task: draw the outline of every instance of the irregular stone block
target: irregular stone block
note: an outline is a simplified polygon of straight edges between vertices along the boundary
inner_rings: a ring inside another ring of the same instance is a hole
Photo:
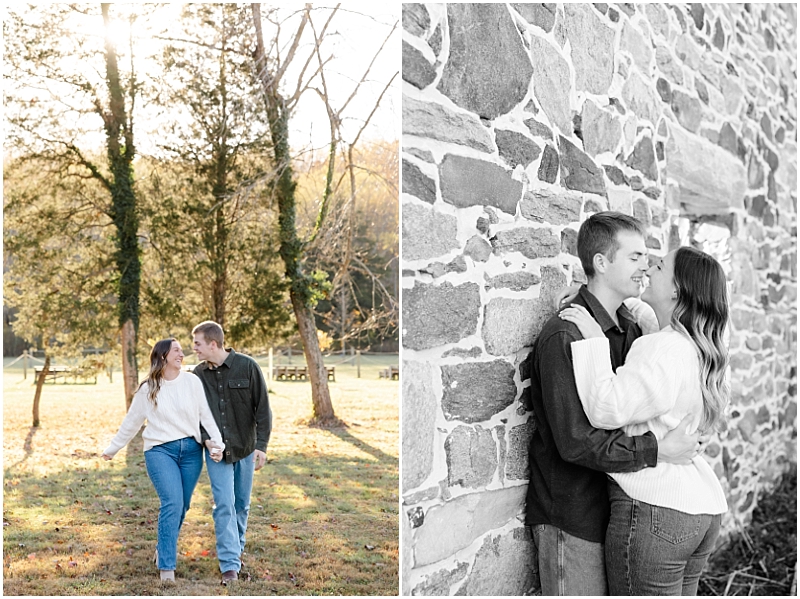
[[[456,420],[470,424],[485,421],[506,409],[514,401],[516,394],[516,386],[514,382],[514,367],[506,360],[495,360],[491,362],[470,362],[454,365],[442,365],[441,372],[443,391],[442,408],[446,419],[452,421]]]
[[[509,172],[496,164],[472,158],[448,154],[443,159],[439,169],[441,193],[444,201],[461,208],[479,205],[490,205],[513,215],[516,211],[516,207],[522,195],[522,184],[512,179]]]
[[[744,196],[747,185],[744,166],[736,158],[717,146],[700,137],[689,134],[680,127],[672,125],[669,127],[670,135],[665,148],[666,176],[675,184],[667,186],[667,206],[676,207],[683,205],[686,211],[692,214],[712,214],[727,213],[731,208],[744,209]]]
[[[604,165],[603,168],[606,174],[611,181],[613,183],[617,185],[630,185],[630,181],[628,177],[617,167],[610,165]],[[599,210],[593,210],[596,211],[601,211]]]
[[[487,289],[493,288],[496,289],[509,289],[513,291],[524,291],[541,282],[541,278],[532,272],[521,271],[510,273],[505,273],[492,277],[486,275],[487,285]]]
[[[416,282],[413,288],[403,290],[403,324],[402,339],[403,347],[416,350],[428,349],[449,343],[454,343],[476,332],[481,302],[478,284],[466,283],[456,286],[446,282],[440,285],[427,285]]]
[[[691,95],[687,94],[679,89],[674,89],[672,96],[671,107],[680,124],[688,130],[693,132],[697,132],[700,126],[702,119],[702,105],[699,99]]]
[[[559,145],[561,164],[561,180],[566,188],[601,195],[606,195],[605,182],[603,170],[595,165],[591,158],[564,137],[559,136]]]
[[[636,144],[633,151],[626,162],[628,166],[642,173],[649,179],[653,181],[659,181],[656,157],[651,137],[644,135]]]
[[[419,167],[408,161],[402,160],[402,191],[430,204],[434,203],[436,199],[436,188],[435,181],[423,173]]]
[[[494,149],[493,141],[488,131],[476,117],[467,114],[457,113],[437,103],[422,102],[403,94],[402,105],[402,126],[404,134],[417,136],[467,146],[483,152],[491,153]]]
[[[448,596],[452,594],[451,590],[452,586],[465,578],[469,568],[469,564],[464,562],[458,562],[455,569],[445,569],[439,570],[428,576],[425,580],[414,587],[410,594],[416,596]]]
[[[428,39],[428,42],[434,53],[437,57],[439,56],[441,51],[442,37],[442,28],[440,24],[437,24],[434,31]]]
[[[555,22],[556,8],[556,3],[512,3],[511,6],[528,22],[541,28],[546,32],[550,32],[553,28]]]
[[[540,137],[547,139],[553,139],[553,135],[551,130],[547,126],[532,118],[531,118],[523,121],[523,122],[529,129],[532,135]]]
[[[408,202],[403,204],[402,211],[403,259],[408,260],[428,259],[438,257],[460,246],[456,238],[457,232],[457,221],[456,217],[438,212],[434,209],[414,203]]]
[[[560,169],[560,161],[558,153],[552,145],[546,143],[541,160],[537,175],[538,179],[544,182],[551,183],[555,183]]]
[[[446,439],[444,444],[446,460],[448,471],[448,486],[454,486],[458,485],[467,488],[483,488],[491,482],[498,465],[497,448],[491,430],[486,430],[479,426],[471,427],[458,425]]]
[[[500,231],[490,240],[494,249],[494,253],[501,255],[511,252],[519,252],[528,258],[554,257],[559,254],[560,244],[559,239],[548,229],[542,229],[527,227],[522,227],[508,230]]]
[[[486,239],[478,235],[476,235],[469,239],[465,247],[464,255],[469,256],[474,262],[486,262],[492,254],[492,247]]]
[[[450,55],[445,65],[438,88],[441,92],[459,106],[476,113],[482,118],[490,120],[507,113],[524,99],[533,71],[530,60],[507,7],[499,4],[448,4],[447,9],[450,38]]]
[[[565,22],[567,34],[570,41],[572,61],[575,68],[575,85],[578,91],[586,91],[599,95],[607,94],[613,75],[614,39],[615,35],[614,30],[607,26],[589,4],[573,4],[569,3],[564,5]]]
[[[532,415],[526,423],[512,428],[508,437],[508,448],[505,472],[505,475],[508,480],[527,480],[530,478],[529,463],[529,455],[530,441],[536,426]]]
[[[454,348],[449,350],[442,354],[442,358],[452,357],[467,358],[476,358],[480,357],[483,353],[482,349],[476,346],[470,349]]]
[[[495,134],[496,138],[496,143],[501,157],[507,164],[513,168],[519,165],[526,167],[540,156],[541,150],[538,145],[524,135],[514,131],[504,130],[496,130]]]
[[[529,595],[540,586],[535,547],[524,527],[521,526],[503,535],[489,535],[485,538],[482,546],[476,555],[474,564],[466,582],[456,594],[472,596],[512,596]]]
[[[637,28],[632,25],[630,20],[627,20],[623,26],[620,42],[620,50],[629,52],[638,68],[644,75],[649,76],[650,72],[650,65],[653,57],[653,53],[650,47],[650,43]]]
[[[430,26],[430,17],[425,5],[418,3],[402,3],[402,25],[403,29],[416,36],[423,37]]]
[[[435,427],[436,415],[439,409],[438,400],[432,386],[435,369],[430,363],[411,361],[403,361],[403,381],[402,451],[404,465],[402,476],[402,487],[404,491],[417,487],[430,475],[433,466]]]
[[[632,110],[640,119],[648,120],[651,124],[655,125],[660,114],[659,107],[659,99],[655,91],[648,82],[644,79],[636,72],[633,72],[624,84],[622,92],[622,96],[628,109]]]
[[[448,501],[443,505],[430,508],[426,516],[425,524],[417,530],[414,552],[414,562],[416,567],[434,563],[459,551],[487,532],[504,525],[524,509],[526,486],[519,486],[506,489],[464,495]]]
[[[684,81],[683,70],[681,66],[674,58],[669,46],[660,44],[656,46],[655,53],[657,68],[662,73],[673,83],[678,85],[682,85]]]
[[[403,147],[403,152],[411,155],[425,162],[430,163],[434,163],[435,161],[432,153],[428,150],[424,150],[417,148],[411,147]]]
[[[622,133],[622,127],[618,117],[613,113],[600,108],[592,100],[585,100],[582,115],[582,127],[584,147],[589,156],[595,156],[603,152],[614,152],[618,146]]]
[[[524,347],[532,346],[536,336],[540,330],[545,318],[546,310],[542,305],[542,301],[535,299],[524,299],[494,298],[485,306],[482,335],[487,352],[495,356],[510,356]]]
[[[536,98],[540,105],[552,124],[564,132],[571,132],[571,113],[569,107],[570,81],[570,73],[568,64],[556,48],[546,40],[538,37],[531,37],[531,53],[533,65],[533,72],[532,81]]]
[[[423,53],[413,46],[405,41],[403,41],[402,50],[402,79],[420,89],[423,89],[432,83],[436,77],[436,71],[433,65],[424,57]]]
[[[578,256],[577,247],[577,238],[578,234],[575,230],[568,228],[562,229],[561,240],[561,249],[563,253],[569,254],[574,256]]]
[[[531,221],[556,225],[562,225],[580,221],[580,213],[583,202],[583,198],[580,193],[567,191],[561,192],[556,192],[543,188],[525,193],[520,203],[520,211],[522,216]]]

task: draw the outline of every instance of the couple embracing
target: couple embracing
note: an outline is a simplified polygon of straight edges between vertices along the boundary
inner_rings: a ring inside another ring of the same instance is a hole
[[[272,420],[267,389],[260,367],[253,359],[224,346],[224,332],[219,324],[207,320],[193,328],[193,349],[201,363],[190,373],[182,370],[183,352],[179,341],[170,338],[158,341],[151,350],[149,373],[136,392],[129,410],[117,433],[102,457],[108,461],[133,438],[146,420],[147,426],[142,434],[146,469],[160,500],[157,547],[154,558],[162,581],[173,581],[177,558],[177,538],[203,465],[203,448],[215,506],[213,512],[217,554],[223,585],[238,579],[242,564],[254,471],[264,467]]]
[[[710,255],[690,247],[681,247],[650,263],[642,224],[622,213],[602,212],[589,217],[579,229],[578,253],[588,281],[556,316],[546,322],[533,347],[531,390],[536,427],[531,440],[526,522],[533,531],[543,595],[696,595],[700,574],[716,542],[727,503],[719,480],[701,455],[711,435],[721,424],[729,393],[725,375],[729,357],[723,339],[728,319],[726,279],[722,266]],[[650,283],[640,297],[652,310],[637,298],[643,283]],[[651,327],[641,327],[654,316],[658,323]],[[652,333],[643,335],[642,328],[652,328]]]

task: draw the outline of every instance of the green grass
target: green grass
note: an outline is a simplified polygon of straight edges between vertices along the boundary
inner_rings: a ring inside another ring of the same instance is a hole
[[[211,493],[205,471],[201,477],[179,539],[178,582],[174,587],[161,587],[152,559],[157,534],[158,500],[145,471],[140,437],[108,463],[99,458],[125,415],[120,373],[115,373],[113,384],[102,374],[96,384],[46,384],[41,398],[41,427],[32,428],[33,370],[24,381],[19,363],[4,372],[4,519],[3,590],[6,595],[396,595],[398,591],[398,382],[378,379],[378,370],[397,362],[397,357],[372,357],[372,365],[362,360],[361,379],[355,377],[355,365],[337,365],[337,382],[330,384],[334,409],[348,427],[326,430],[304,426],[311,415],[310,389],[306,382],[274,382],[269,386],[274,425],[266,466],[255,474],[245,562],[252,579],[227,588],[219,585],[219,571],[215,553]]]

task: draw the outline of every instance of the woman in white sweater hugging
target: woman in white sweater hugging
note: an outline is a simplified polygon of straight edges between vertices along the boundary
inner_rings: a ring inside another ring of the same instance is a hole
[[[150,372],[138,389],[117,434],[103,453],[104,460],[110,460],[134,437],[147,419],[147,425],[142,435],[146,468],[160,500],[157,547],[154,560],[159,568],[161,580],[173,582],[177,558],[177,538],[202,469],[201,424],[212,438],[207,442],[213,460],[220,461],[224,447],[221,436],[207,402],[201,381],[194,375],[181,370],[184,355],[178,340],[165,338],[155,344],[150,355]]]
[[[691,247],[681,247],[657,261],[648,271],[649,286],[641,296],[655,311],[660,330],[635,340],[623,365],[613,372],[609,357],[608,341],[593,318],[580,306],[565,307],[560,316],[577,325],[585,339],[572,343],[573,367],[579,395],[588,419],[596,429],[622,429],[629,435],[639,435],[651,430],[659,440],[688,414],[693,414],[690,430],[714,431],[721,426],[729,392],[726,376],[728,353],[723,338],[728,319],[726,279],[721,265],[710,255]],[[689,464],[681,465],[659,462],[657,466],[632,473],[609,474],[610,520],[604,544],[610,595],[696,595],[700,574],[718,538],[722,514],[728,509],[723,490],[710,465],[698,454]]]

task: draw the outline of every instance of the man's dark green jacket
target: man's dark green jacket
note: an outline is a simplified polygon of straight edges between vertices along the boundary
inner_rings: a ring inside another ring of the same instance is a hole
[[[269,404],[267,387],[260,366],[251,358],[228,348],[228,355],[224,362],[217,367],[211,368],[205,360],[195,367],[194,373],[202,381],[208,403],[225,444],[224,459],[227,463],[234,463],[249,455],[256,449],[266,452],[271,432],[272,416]],[[203,442],[210,437],[205,430],[201,430]]]

